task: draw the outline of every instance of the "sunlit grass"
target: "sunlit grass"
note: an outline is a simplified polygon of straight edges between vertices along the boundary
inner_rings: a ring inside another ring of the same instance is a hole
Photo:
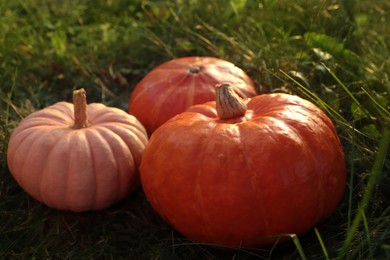
[[[390,164],[388,156],[390,114],[389,110],[390,90],[390,23],[386,15],[390,10],[389,1],[328,0],[298,1],[213,0],[169,1],[148,1],[144,0],[124,1],[28,1],[0,1],[0,223],[0,258],[112,258],[183,259],[183,257],[195,259],[269,259],[290,258],[324,259],[345,258],[384,259],[390,256]],[[137,82],[153,67],[172,58],[190,55],[209,55],[229,60],[245,70],[256,82],[259,92],[285,92],[300,95],[321,107],[334,121],[343,146],[348,174],[346,193],[336,212],[326,221],[304,236],[293,237],[292,241],[266,249],[238,248],[227,251],[214,246],[202,245],[187,240],[173,230],[156,215],[147,202],[141,190],[112,208],[99,212],[80,214],[51,210],[32,199],[21,190],[7,171],[6,152],[9,135],[21,119],[36,110],[63,100],[70,101],[72,89],[82,85],[89,94],[89,102],[101,102],[127,110],[128,97]]]

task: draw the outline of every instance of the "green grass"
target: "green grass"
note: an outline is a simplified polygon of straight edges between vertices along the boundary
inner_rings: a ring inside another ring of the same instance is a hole
[[[390,23],[386,14],[390,13],[390,1],[334,0],[291,1],[283,0],[231,0],[149,1],[143,0],[121,1],[108,0],[88,1],[0,0],[0,259],[52,258],[67,259],[79,258],[92,259],[109,258],[150,259],[362,259],[390,259],[390,162],[388,154],[390,114],[389,110],[390,80]],[[348,181],[345,195],[336,212],[326,221],[304,236],[298,237],[292,236],[292,241],[266,249],[252,248],[237,248],[228,251],[215,247],[194,243],[186,239],[161,220],[148,204],[141,190],[111,208],[99,212],[73,213],[50,209],[31,198],[18,186],[9,173],[6,161],[7,144],[10,133],[27,114],[59,101],[71,99],[72,89],[81,85],[87,90],[89,102],[99,102],[125,109],[131,92],[138,81],[155,66],[172,58],[191,55],[203,55],[214,56],[228,60],[242,68],[255,80],[260,92],[286,92],[296,94],[312,101],[322,108],[334,121],[343,145],[348,173]]]

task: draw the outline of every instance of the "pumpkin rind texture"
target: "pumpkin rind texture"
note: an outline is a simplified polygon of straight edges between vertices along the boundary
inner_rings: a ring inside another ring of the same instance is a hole
[[[225,82],[232,84],[236,93],[243,98],[248,98],[256,95],[256,90],[253,82],[244,71],[228,61],[212,57],[201,57],[193,56],[173,59],[156,67],[147,74],[136,86],[130,97],[128,111],[132,115],[136,116],[145,127],[150,135],[153,131],[172,117],[184,111],[189,107],[193,105],[215,100],[215,84]]]
[[[140,182],[138,169],[143,151],[148,140],[146,130],[136,118],[117,108],[109,107],[99,103],[93,103],[86,106],[89,119],[89,127],[78,129],[74,128],[74,105],[66,102],[60,102],[51,106],[35,112],[26,117],[15,129],[10,137],[8,149],[8,164],[10,172],[21,187],[34,198],[53,208],[78,212],[82,211],[103,209],[122,199],[139,186]]]
[[[245,100],[248,112],[242,117],[224,120],[218,118],[214,102],[192,106],[185,112],[175,116],[154,132],[144,152],[140,166],[142,186],[147,197],[154,209],[177,230],[193,241],[231,246],[260,246],[269,245],[280,239],[282,234],[303,234],[328,217],[336,208],[344,193],[346,178],[344,158],[340,142],[333,124],[329,118],[315,105],[296,96],[284,94],[266,94]]]

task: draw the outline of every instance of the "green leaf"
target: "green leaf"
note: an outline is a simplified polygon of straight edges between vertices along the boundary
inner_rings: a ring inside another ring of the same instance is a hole
[[[316,55],[320,54],[323,56],[319,58],[326,58],[325,60],[329,59],[333,56],[346,61],[353,64],[358,63],[359,61],[358,55],[352,51],[348,49],[341,43],[335,39],[330,36],[324,34],[312,32],[304,33],[304,38],[308,46],[312,48]]]
[[[351,110],[353,118],[355,121],[360,120],[368,117],[366,116],[369,115],[369,112],[364,108],[356,103],[352,103],[351,106]]]
[[[332,89],[331,88],[324,85],[322,85],[322,92],[323,98],[330,107],[337,111],[338,110],[340,106],[339,97],[337,93]]]
[[[48,35],[50,39],[51,43],[51,44],[53,48],[58,56],[63,56],[66,50],[67,38],[65,31],[61,30],[55,30],[57,31],[49,32]]]

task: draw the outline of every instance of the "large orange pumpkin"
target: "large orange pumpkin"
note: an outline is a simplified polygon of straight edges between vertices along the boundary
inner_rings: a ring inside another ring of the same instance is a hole
[[[228,82],[234,85],[234,89],[239,96],[246,98],[256,95],[254,84],[247,74],[244,71],[228,61],[212,57],[184,57],[171,60],[158,66],[148,73],[137,85],[131,95],[129,103],[129,113],[137,117],[150,134],[158,127],[176,114],[183,112],[192,105],[214,100],[215,98],[215,84],[222,82],[220,81]]]
[[[21,187],[34,198],[56,209],[76,211],[99,210],[107,207],[125,197],[140,184],[138,168],[143,150],[148,140],[146,130],[136,118],[119,109],[105,106],[99,103],[86,104],[85,91],[81,89],[74,92],[74,105],[66,102],[60,102],[29,115],[15,129],[10,137],[7,155],[9,170]]]
[[[175,228],[193,241],[234,246],[258,246],[273,243],[283,234],[303,234],[319,223],[325,220],[336,208],[344,192],[346,177],[344,160],[341,146],[333,124],[329,118],[315,105],[296,96],[285,94],[265,94],[241,101],[229,85],[223,84],[217,87],[217,101],[193,106],[185,112],[175,116],[155,131],[143,154],[140,168],[142,185],[147,198],[156,211]]]

